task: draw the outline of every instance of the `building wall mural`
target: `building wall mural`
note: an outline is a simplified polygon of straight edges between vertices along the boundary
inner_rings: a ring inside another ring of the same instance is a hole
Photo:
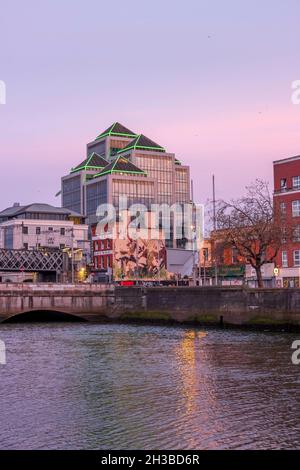
[[[145,279],[150,278],[159,278],[163,279],[167,278],[166,261],[166,251],[165,242],[162,240],[141,239],[133,240],[128,238],[124,240],[115,239],[114,246],[114,259],[113,270],[115,279],[132,279],[137,277]]]

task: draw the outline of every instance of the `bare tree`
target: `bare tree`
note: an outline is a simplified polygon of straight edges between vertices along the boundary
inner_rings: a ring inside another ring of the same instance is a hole
[[[259,288],[263,286],[262,272],[261,268],[265,264],[274,262],[282,245],[283,227],[285,231],[285,237],[287,237],[287,226],[278,211],[273,205],[273,199],[267,183],[261,180],[257,180],[246,188],[246,194],[241,198],[227,202],[223,200],[217,202],[216,219],[217,230],[211,234],[216,248],[219,242],[224,246],[230,246],[236,249],[237,254],[241,257],[255,269]]]

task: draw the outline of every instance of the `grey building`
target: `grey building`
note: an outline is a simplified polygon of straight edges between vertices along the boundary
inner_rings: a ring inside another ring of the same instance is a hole
[[[175,203],[191,203],[190,186],[190,170],[188,166],[182,164],[175,154],[167,152],[164,147],[142,134],[137,134],[121,124],[117,122],[97,136],[95,140],[87,144],[87,155],[84,161],[71,170],[69,174],[63,177],[61,186],[63,206],[86,215],[88,224],[92,226],[96,221],[96,208],[103,203],[113,203],[116,207],[120,195],[127,195],[129,204],[138,203],[144,203],[149,209],[152,203],[171,205]],[[171,237],[167,242],[167,246],[186,248],[185,239],[174,239],[174,232],[171,227]]]

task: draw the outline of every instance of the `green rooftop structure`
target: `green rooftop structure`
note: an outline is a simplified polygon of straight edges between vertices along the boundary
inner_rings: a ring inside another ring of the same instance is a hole
[[[97,208],[103,204],[112,204],[117,210],[121,196],[126,196],[129,206],[133,204],[143,204],[150,209],[152,204],[189,204],[191,200],[190,187],[190,169],[176,155],[141,132],[137,134],[119,122],[115,122],[108,127],[96,138],[86,144],[86,159],[72,169],[70,173],[62,177],[61,184],[61,190],[62,206],[85,215],[88,223],[91,227],[97,223]],[[176,247],[180,244],[189,246],[183,239],[176,242],[174,229],[168,246]]]
[[[126,158],[120,155],[112,162],[105,167],[101,172],[97,173],[94,177],[95,178],[106,175],[115,173],[122,174],[127,174],[136,175],[147,176],[147,173],[139,168],[131,162]]]
[[[103,132],[97,136],[95,140],[98,140],[106,137],[109,136],[130,137],[134,138],[138,135],[132,131],[121,124],[119,122],[115,122],[107,129]]]
[[[75,173],[80,171],[89,170],[100,170],[104,168],[104,167],[108,165],[108,162],[102,157],[97,154],[97,153],[93,152],[93,153],[77,166],[71,169],[71,173]]]
[[[165,149],[161,146],[155,142],[144,135],[140,133],[135,139],[130,142],[122,149],[117,153],[122,153],[126,152],[130,150],[148,150],[160,152],[165,152]]]

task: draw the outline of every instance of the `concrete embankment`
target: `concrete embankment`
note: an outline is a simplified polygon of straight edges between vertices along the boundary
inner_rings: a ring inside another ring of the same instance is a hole
[[[80,285],[76,286],[64,285],[6,285],[2,284],[0,288],[0,322],[31,312],[37,312],[42,316],[44,312],[59,312],[90,321],[117,320],[130,321],[169,321],[181,323],[190,323],[218,325],[258,327],[267,326],[275,327],[292,326],[300,329],[300,289],[254,289],[232,288],[189,288],[159,287],[153,288],[131,287],[120,287],[93,285]]]

